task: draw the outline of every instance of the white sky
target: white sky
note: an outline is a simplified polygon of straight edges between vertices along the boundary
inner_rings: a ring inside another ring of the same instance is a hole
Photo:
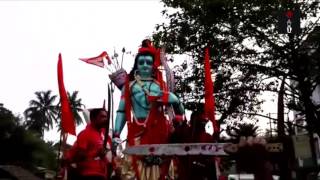
[[[111,55],[115,48],[120,53],[122,46],[136,54],[142,39],[152,35],[156,24],[164,21],[160,13],[164,6],[157,0],[134,0],[80,1],[0,1],[0,71],[1,82],[0,95],[0,103],[17,114],[22,114],[29,104],[30,100],[35,98],[34,91],[52,90],[54,94],[58,94],[57,75],[57,67],[58,53],[62,53],[64,73],[64,81],[66,89],[71,92],[77,90],[82,101],[88,108],[98,107],[102,106],[103,99],[107,97],[108,70],[81,62],[78,58],[98,56],[104,49]],[[133,56],[126,56],[124,60],[125,68],[128,72],[133,64]],[[50,134],[46,139],[57,139],[58,134]]]
[[[145,38],[152,35],[155,25],[165,21],[160,13],[163,9],[163,5],[157,0],[118,0],[92,1],[86,0],[78,1],[74,0],[64,1],[20,1],[0,1],[0,75],[1,79],[0,98],[0,103],[17,114],[22,114],[29,104],[30,100],[35,98],[34,92],[39,91],[53,90],[53,94],[58,94],[57,75],[57,67],[58,53],[62,53],[64,73],[64,81],[67,91],[79,91],[79,96],[87,108],[100,107],[107,94],[108,70],[81,62],[78,58],[92,57],[98,55],[105,50],[111,55],[115,47],[119,54],[123,46],[129,51],[136,53],[141,42]],[[124,60],[125,68],[128,72],[133,64],[133,56],[126,56]],[[59,135],[54,131],[45,134],[45,140],[58,140]],[[84,127],[77,128],[77,133]],[[119,97],[119,92],[116,93],[115,98]]]

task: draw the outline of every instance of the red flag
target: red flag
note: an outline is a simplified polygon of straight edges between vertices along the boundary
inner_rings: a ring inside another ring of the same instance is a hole
[[[108,64],[109,66],[112,62],[111,61],[111,59],[107,53],[107,52],[104,51],[103,53],[105,53],[105,56],[108,62]]]
[[[68,99],[66,91],[64,86],[63,75],[62,59],[61,54],[59,54],[58,65],[57,69],[58,77],[58,82],[60,98],[61,106],[61,124],[62,130],[64,133],[68,133],[74,135],[76,135],[75,128],[75,126],[73,114],[71,110],[70,104]]]
[[[211,70],[209,59],[209,47],[205,48],[204,64],[205,76],[205,112],[208,119],[211,120],[211,121],[213,125],[214,133],[215,134],[219,132],[219,128],[216,120],[215,119],[215,110],[214,91],[214,85],[211,76],[210,68]]]
[[[89,58],[78,58],[81,60],[87,63],[91,64],[104,68],[104,63],[103,58],[106,58],[108,60],[108,64],[111,64],[111,60],[108,55],[106,51],[103,51],[100,55],[95,57]]]

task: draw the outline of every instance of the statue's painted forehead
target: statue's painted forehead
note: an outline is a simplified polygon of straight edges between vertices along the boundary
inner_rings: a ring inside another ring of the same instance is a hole
[[[153,61],[153,57],[149,55],[140,55],[138,58],[138,62],[141,61]]]

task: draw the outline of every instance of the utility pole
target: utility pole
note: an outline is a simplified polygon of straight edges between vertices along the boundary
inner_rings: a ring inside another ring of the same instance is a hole
[[[287,34],[289,38],[289,44],[291,52],[288,58],[288,62],[292,67],[294,69],[298,67],[295,63],[298,61],[296,59],[298,54],[295,51],[294,33],[295,34],[301,33],[300,24],[300,10],[298,5],[294,3],[291,0],[287,1],[282,0],[280,6],[280,12],[278,22],[278,30],[280,34]],[[277,130],[279,139],[283,144],[284,148],[283,151],[283,155],[279,163],[280,167],[280,180],[288,180],[292,179],[291,171],[293,166],[294,158],[293,148],[292,141],[290,136],[286,136],[284,126],[284,104],[283,100],[284,92],[285,76],[284,76],[279,90],[278,97],[278,115]]]
[[[269,118],[270,132],[270,137],[272,138],[273,137],[272,132],[273,134],[272,124],[271,117],[271,113],[268,113]]]

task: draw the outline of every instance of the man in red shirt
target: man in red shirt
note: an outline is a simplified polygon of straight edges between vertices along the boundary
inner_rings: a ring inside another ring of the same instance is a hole
[[[90,122],[84,130],[80,132],[75,143],[68,153],[66,158],[68,162],[76,164],[76,171],[79,177],[76,177],[77,180],[103,180],[107,179],[107,169],[108,161],[107,161],[105,148],[103,147],[104,135],[104,128],[108,122],[107,115],[107,111],[102,108],[99,108],[90,110]]]

